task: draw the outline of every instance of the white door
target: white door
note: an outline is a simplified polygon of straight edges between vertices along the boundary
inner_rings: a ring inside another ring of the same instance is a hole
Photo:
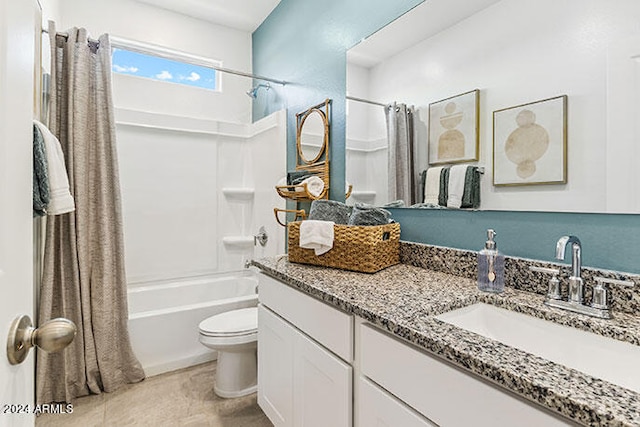
[[[0,350],[5,353],[7,335],[10,324],[17,315],[26,314],[33,318],[32,215],[31,179],[32,173],[32,128],[31,121],[34,104],[33,88],[34,76],[34,3],[30,1],[0,0],[0,293]],[[34,405],[34,356],[32,351],[24,363],[14,366],[10,365],[5,354],[0,355],[0,426],[32,426],[35,420],[31,414],[17,413],[21,405]]]
[[[352,368],[333,354],[298,331],[294,331],[294,393],[293,397],[294,425],[309,427],[348,427],[352,425]]]
[[[294,328],[260,304],[259,307],[258,336],[258,404],[276,427],[293,427],[293,367],[294,345]]]

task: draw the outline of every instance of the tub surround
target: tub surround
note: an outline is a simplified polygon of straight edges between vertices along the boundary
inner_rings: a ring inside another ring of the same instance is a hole
[[[521,396],[584,425],[640,425],[640,393],[626,389],[434,319],[436,315],[478,302],[491,304],[640,345],[640,317],[622,311],[623,301],[614,310],[614,319],[602,320],[553,309],[544,305],[542,293],[546,292],[546,279],[529,273],[528,266],[533,260],[507,259],[507,288],[503,294],[487,294],[477,290],[475,279],[475,252],[457,250],[403,242],[401,246],[402,264],[388,268],[373,275],[290,263],[286,256],[256,260],[252,264],[267,274],[330,305],[358,316],[383,329]],[[521,289],[529,284],[534,284],[533,292],[526,292]],[[628,304],[631,312],[636,305]],[[609,277],[631,277],[618,275]]]

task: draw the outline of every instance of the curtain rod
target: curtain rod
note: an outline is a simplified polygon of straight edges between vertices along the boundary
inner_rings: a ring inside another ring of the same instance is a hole
[[[174,51],[170,49],[159,46],[151,45],[146,45],[143,43],[120,38],[112,35],[110,38],[112,46],[145,54],[153,53],[154,55],[173,60],[178,59],[196,65],[204,66],[220,72],[251,78],[256,80],[267,81],[285,86],[288,82],[250,73],[240,71],[222,67],[214,63],[215,61],[186,53]],[[70,35],[65,32],[57,32],[56,35],[66,38]],[[48,29],[42,28],[42,33],[48,33]]]
[[[56,32],[56,36],[60,36],[66,38],[70,37],[69,36],[69,34],[65,32]],[[48,29],[44,28],[42,28],[41,31],[43,33],[49,34],[47,33],[49,33]]]
[[[347,95],[346,98],[348,100],[365,103],[386,107],[388,105],[382,103],[368,100],[361,98],[351,96]]]

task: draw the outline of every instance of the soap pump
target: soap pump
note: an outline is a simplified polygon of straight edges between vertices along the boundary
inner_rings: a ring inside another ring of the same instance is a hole
[[[478,253],[478,288],[482,291],[500,293],[504,291],[504,267],[505,261],[503,255],[499,253],[495,240],[496,232],[492,229],[487,229],[487,240],[483,249]]]

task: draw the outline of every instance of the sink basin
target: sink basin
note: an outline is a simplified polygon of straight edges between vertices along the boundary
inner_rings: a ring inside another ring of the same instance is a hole
[[[482,303],[472,305],[436,316],[437,319],[461,328],[574,369],[597,378],[602,379],[640,393],[640,370],[638,366],[640,359],[640,346],[605,337],[592,333],[561,325],[552,322]]]

